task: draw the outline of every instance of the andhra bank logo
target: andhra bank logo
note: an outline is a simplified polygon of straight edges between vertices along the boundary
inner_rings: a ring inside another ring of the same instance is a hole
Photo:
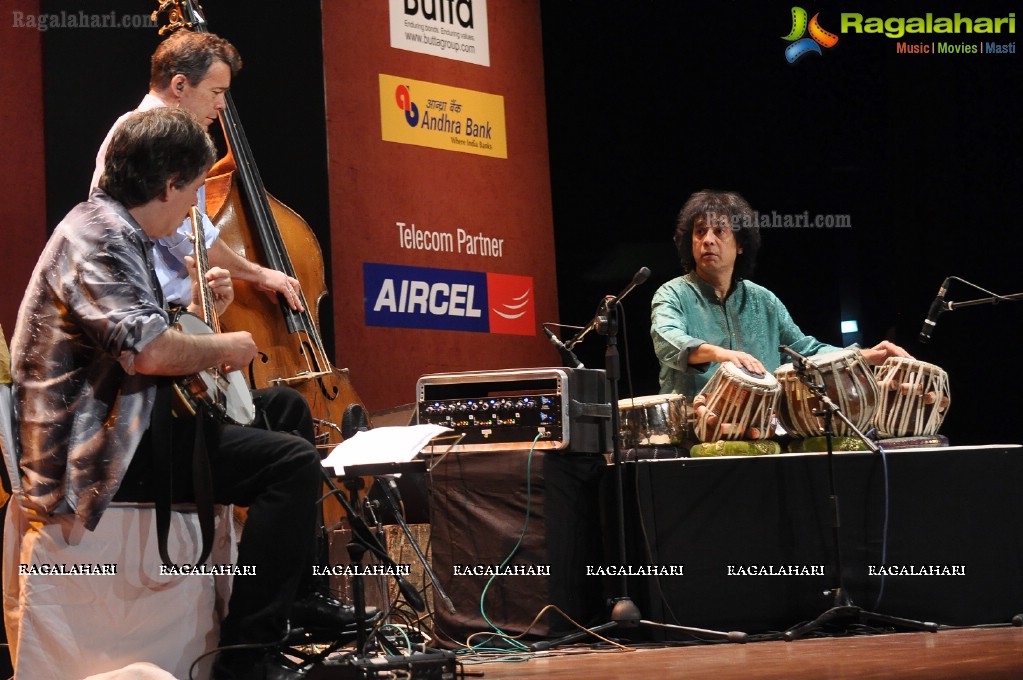
[[[372,263],[364,263],[364,292],[366,325],[370,326],[464,331],[496,334],[535,335],[535,314],[533,278],[526,276]]]
[[[802,58],[811,53],[822,54],[821,48],[833,48],[838,42],[838,36],[822,28],[819,22],[819,13],[814,15],[808,22],[808,14],[805,9],[797,6],[791,8],[792,22],[790,33],[782,38],[792,43],[785,48],[785,57],[790,64],[794,64]],[[809,33],[809,38],[804,34]]]
[[[379,74],[382,140],[386,141],[507,159],[507,140],[503,96],[423,81]]]
[[[957,12],[947,15],[926,12],[919,16],[869,16],[856,12],[842,12],[838,19],[838,32],[844,36],[849,35],[881,36],[899,41],[896,45],[896,53],[937,54],[1015,54],[1016,15],[1013,11],[1002,17],[970,16]],[[786,60],[792,65],[810,53],[822,54],[821,48],[832,48],[839,42],[839,36],[821,27],[818,13],[807,21],[808,13],[799,6],[791,8],[792,22],[791,30],[783,39],[791,43],[785,49]],[[1006,35],[1011,33],[1013,40],[1005,43]]]

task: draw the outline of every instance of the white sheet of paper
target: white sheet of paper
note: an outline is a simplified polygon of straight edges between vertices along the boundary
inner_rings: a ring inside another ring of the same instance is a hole
[[[372,464],[410,462],[435,437],[453,430],[443,426],[432,424],[423,424],[411,426],[398,426],[380,427],[358,432],[353,436],[337,445],[322,462],[323,467],[333,468],[338,476],[343,475],[345,466]]]

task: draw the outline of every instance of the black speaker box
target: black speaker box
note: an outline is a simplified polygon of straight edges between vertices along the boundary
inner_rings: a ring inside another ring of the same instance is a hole
[[[509,636],[524,632],[545,605],[554,604],[580,623],[592,623],[605,613],[601,578],[587,575],[587,565],[601,565],[602,543],[598,494],[606,462],[604,456],[518,451],[454,452],[439,460],[430,476],[430,496],[433,566],[438,578],[458,612],[448,612],[437,599],[434,644],[463,644],[471,633],[492,630],[491,623]],[[530,630],[530,639],[554,638],[576,629],[561,616],[550,611]],[[502,568],[517,574],[490,576]]]

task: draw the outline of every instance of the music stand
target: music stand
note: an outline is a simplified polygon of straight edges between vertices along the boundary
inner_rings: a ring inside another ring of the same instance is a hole
[[[399,474],[423,473],[427,471],[426,460],[416,460],[402,463],[388,463],[353,466],[346,467],[346,473],[358,476],[374,476],[390,511],[413,549],[436,593],[450,613],[455,614],[457,611],[452,601],[440,582],[403,516],[396,495],[396,486],[392,476]],[[414,602],[409,602],[418,611],[425,611],[425,604],[418,608]]]
[[[415,458],[428,443],[438,438],[438,433],[448,429],[435,426],[427,426],[389,427],[373,430],[361,427],[333,451],[323,462],[321,468],[331,490],[328,495],[335,495],[344,507],[352,530],[352,540],[347,547],[354,565],[368,549],[396,572],[398,567],[369,529],[361,515],[356,514],[348,500],[337,488],[325,468],[343,463],[346,456],[361,462],[344,464],[344,477],[361,484],[361,478],[368,475],[377,478],[404,473],[426,472],[426,461]],[[393,480],[388,479],[380,484],[385,500],[431,581],[437,594],[451,613],[455,613],[455,607],[433,571],[402,515],[392,489]],[[426,611],[425,603],[413,586],[398,573],[394,573],[400,592],[416,611]],[[352,585],[357,617],[361,614],[358,606],[365,607],[361,576],[353,577]],[[353,496],[358,490],[353,488]]]
[[[869,611],[855,605],[844,584],[840,529],[839,504],[835,480],[833,442],[833,417],[837,416],[866,446],[873,453],[881,453],[881,447],[858,429],[828,395],[823,380],[818,381],[814,376],[819,373],[816,366],[806,357],[782,344],[778,350],[792,357],[798,376],[805,386],[819,401],[823,408],[812,413],[824,419],[828,476],[829,505],[831,510],[832,536],[836,584],[833,590],[834,597],[833,606],[812,621],[789,628],[781,635],[785,641],[792,641],[827,624],[853,618],[862,623],[874,621],[922,631],[937,632],[937,623],[913,620]]]
[[[303,666],[308,672],[307,678],[364,677],[377,677],[377,673],[387,670],[401,670],[416,678],[415,670],[419,669],[428,674],[432,672],[454,674],[455,653],[442,650],[416,652],[402,655],[382,636],[379,643],[387,655],[381,656],[367,656],[366,649],[371,638],[363,625],[367,620],[361,561],[367,551],[372,553],[391,570],[402,595],[416,611],[423,611],[427,608],[415,588],[401,576],[399,567],[389,555],[344,493],[336,484],[332,475],[321,465],[322,478],[331,490],[319,500],[334,496],[344,509],[351,529],[351,542],[346,546],[354,573],[351,577],[352,595],[356,618],[356,650],[339,661],[329,657],[345,643],[341,638],[319,653],[311,654],[293,650],[295,655],[303,660]],[[409,473],[425,471],[425,461],[412,461],[403,463],[393,462],[376,465],[347,466],[343,477],[355,500],[362,483],[361,477],[388,474]],[[395,513],[428,573],[432,572],[417,544],[402,519],[399,512]],[[448,599],[438,583],[433,583],[444,600]]]

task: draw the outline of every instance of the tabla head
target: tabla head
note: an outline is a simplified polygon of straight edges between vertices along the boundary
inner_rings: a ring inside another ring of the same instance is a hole
[[[766,391],[772,391],[778,389],[779,384],[775,376],[769,373],[759,374],[751,372],[742,367],[730,362],[720,364],[718,372],[723,372],[731,380],[742,385],[756,388]]]

